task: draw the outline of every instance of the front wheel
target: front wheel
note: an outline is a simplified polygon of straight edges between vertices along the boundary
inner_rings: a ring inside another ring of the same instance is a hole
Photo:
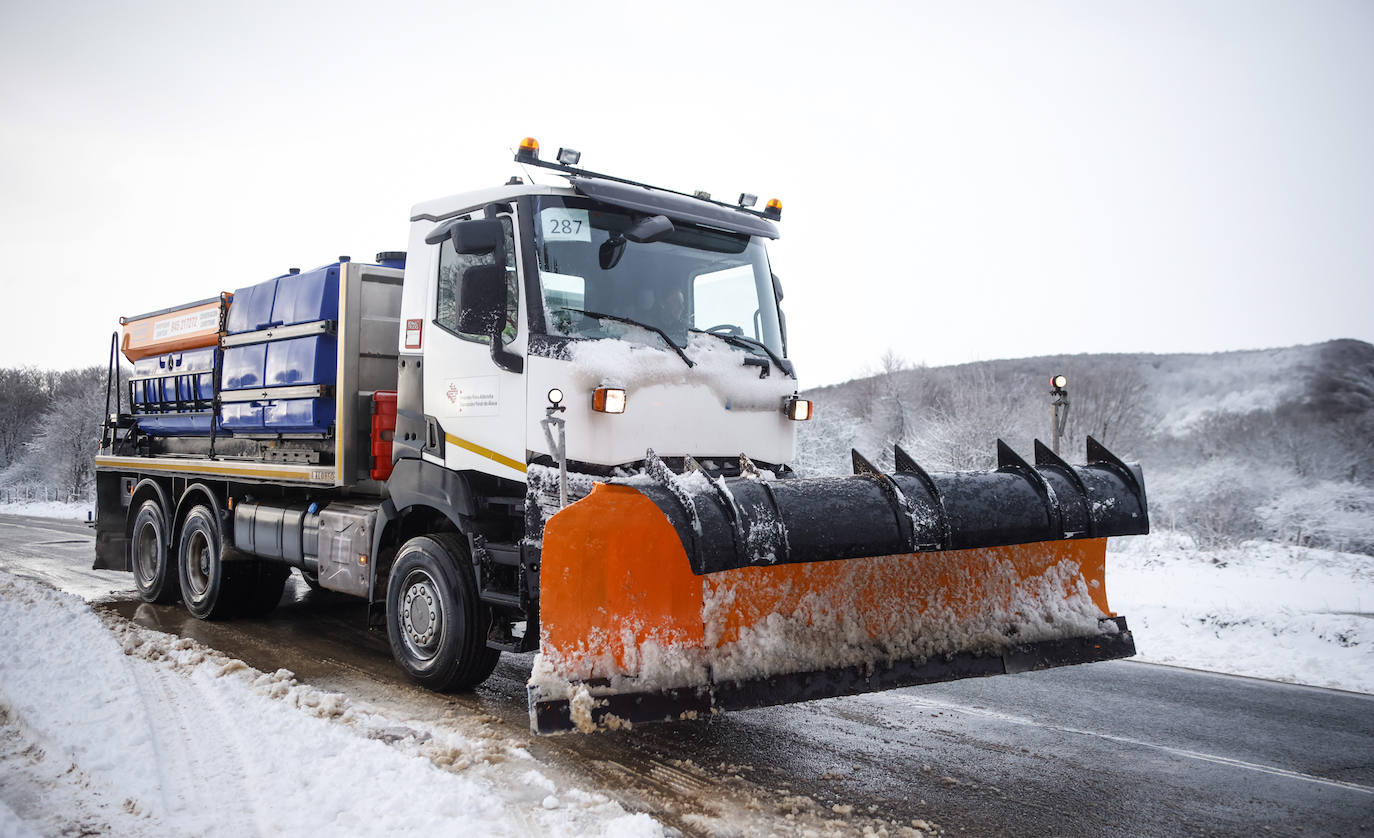
[[[430,689],[441,691],[464,689],[480,684],[492,673],[500,653],[485,646],[491,617],[488,608],[478,600],[475,580],[466,550],[458,537],[447,533],[412,538],[401,547],[388,577],[386,618],[390,644],[395,660],[411,679]]]

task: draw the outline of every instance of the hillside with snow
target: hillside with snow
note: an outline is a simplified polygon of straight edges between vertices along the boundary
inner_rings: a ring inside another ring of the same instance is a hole
[[[940,368],[911,368],[889,355],[881,372],[807,393],[816,403],[816,418],[801,428],[798,468],[806,476],[848,471],[851,447],[885,467],[892,466],[892,445],[900,445],[931,471],[994,467],[998,437],[1029,457],[1033,439],[1050,440],[1049,378],[1065,373],[1071,402],[1064,449],[1071,463],[1084,460],[1084,436],[1093,435],[1126,460],[1143,464],[1152,524],[1151,536],[1111,540],[1107,584],[1112,606],[1131,620],[1142,660],[1374,693],[1374,345],[1340,340],[1315,345],[1203,355],[1079,355],[991,361]]]
[[[1085,437],[1092,434],[1122,458],[1144,464],[1154,529],[1178,529],[1205,546],[1229,545],[1256,538],[1374,554],[1374,345],[1352,339],[1313,345],[1204,355],[1078,355],[990,361],[941,368],[912,368],[889,357],[886,371],[808,392],[816,402],[816,419],[801,428],[798,461],[803,475],[848,471],[851,446],[882,466],[892,464],[891,446],[899,444],[931,471],[992,467],[998,437],[1029,456],[1033,438],[1050,441],[1049,377],[1067,374],[1070,407],[1063,447],[1071,461],[1082,461]]]

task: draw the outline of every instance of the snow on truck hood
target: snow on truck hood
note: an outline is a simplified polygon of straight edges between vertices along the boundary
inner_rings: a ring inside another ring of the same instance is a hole
[[[705,387],[718,397],[727,410],[778,411],[782,399],[796,391],[797,382],[769,362],[769,377],[760,378],[760,367],[743,364],[748,357],[764,358],[707,335],[691,334],[684,352],[696,366],[688,367],[676,353],[665,347],[653,332],[627,325],[621,339],[604,339],[573,342],[567,349],[573,384],[588,389],[603,385],[639,389],[659,385],[669,387]]]

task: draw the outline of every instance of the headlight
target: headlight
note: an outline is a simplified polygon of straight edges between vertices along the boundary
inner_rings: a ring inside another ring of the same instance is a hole
[[[625,412],[627,401],[627,395],[625,389],[606,387],[597,387],[593,393],[592,406],[595,411],[614,414],[620,414]]]
[[[783,412],[790,419],[796,421],[803,421],[808,420],[812,417],[813,403],[809,400],[801,399],[794,396],[786,399],[783,405]]]

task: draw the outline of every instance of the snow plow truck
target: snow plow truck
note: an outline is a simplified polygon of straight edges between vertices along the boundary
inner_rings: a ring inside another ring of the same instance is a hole
[[[112,342],[108,416],[97,458],[96,567],[129,571],[144,601],[183,604],[198,619],[263,615],[278,604],[293,567],[313,585],[365,599],[370,626],[385,626],[396,664],[415,682],[438,691],[469,689],[490,676],[501,652],[538,652],[527,688],[534,732],[602,729],[940,681],[1115,659],[1135,654],[1125,619],[1109,611],[1104,578],[1106,538],[1149,530],[1141,470],[1089,439],[1085,464],[1069,464],[1038,442],[1030,462],[999,441],[996,470],[929,473],[898,447],[889,473],[854,452],[852,475],[802,479],[793,470],[797,424],[812,416],[788,353],[781,282],[770,270],[765,244],[778,237],[781,202],[721,201],[591,172],[569,148],[546,160],[530,138],[515,153],[527,178],[414,206],[407,252],[381,252],[372,264],[340,259],[173,308],[123,318]],[[134,366],[130,379],[119,380],[117,351]]]

